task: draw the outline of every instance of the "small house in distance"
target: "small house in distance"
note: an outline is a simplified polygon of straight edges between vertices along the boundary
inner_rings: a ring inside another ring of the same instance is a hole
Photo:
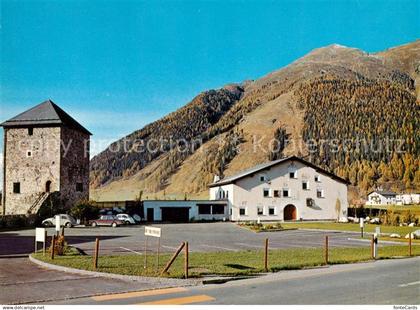
[[[406,193],[404,194],[397,194],[396,197],[396,204],[399,205],[405,205],[420,204],[420,194],[418,193]]]
[[[229,219],[233,221],[240,221],[259,220],[263,221],[294,220],[337,220],[347,217],[348,202],[347,197],[347,181],[299,157],[292,156],[259,165],[250,169],[220,180],[210,184],[210,200],[226,200],[229,210]]]
[[[49,197],[54,197],[65,208],[71,208],[79,199],[87,199],[89,195],[89,146],[91,133],[58,106],[50,100],[48,100],[0,124],[4,130],[4,150],[3,195],[2,214],[35,214],[43,204],[47,202]]]

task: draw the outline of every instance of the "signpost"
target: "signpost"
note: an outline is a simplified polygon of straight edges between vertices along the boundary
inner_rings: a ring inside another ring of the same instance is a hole
[[[375,259],[377,258],[378,250],[378,235],[375,233],[374,232],[373,239],[373,258]]]
[[[35,253],[37,250],[38,242],[42,242],[43,244],[43,255],[45,255],[46,250],[46,246],[47,232],[45,228],[36,228],[35,235]]]
[[[158,238],[157,245],[157,267],[159,270],[159,262],[160,248],[161,228],[149,226],[145,226],[145,246],[144,265],[144,269],[148,268],[147,267],[147,256],[148,236]]]
[[[360,218],[359,220],[360,222],[361,234],[361,238],[365,237],[364,236],[364,218]]]
[[[59,235],[61,224],[60,215],[56,215],[55,218],[55,228],[57,236]]]

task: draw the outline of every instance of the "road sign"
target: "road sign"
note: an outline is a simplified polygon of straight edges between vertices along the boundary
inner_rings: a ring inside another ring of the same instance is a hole
[[[46,229],[44,228],[36,228],[36,242],[43,242],[47,241],[45,239],[45,235]]]
[[[147,268],[147,249],[148,245],[147,238],[149,236],[158,238],[157,243],[157,269],[159,269],[159,262],[160,242],[161,232],[161,228],[149,226],[145,226],[145,245],[144,264],[144,268]]]
[[[150,226],[145,226],[145,236],[160,237],[161,237],[161,228],[154,227]]]
[[[55,228],[56,232],[59,232],[60,230],[61,223],[60,219],[60,215],[56,215],[55,218]]]
[[[43,244],[43,253],[45,256],[46,247],[46,243],[47,233],[45,228],[36,228],[35,233],[35,252],[37,252],[38,248],[38,242],[42,242]]]

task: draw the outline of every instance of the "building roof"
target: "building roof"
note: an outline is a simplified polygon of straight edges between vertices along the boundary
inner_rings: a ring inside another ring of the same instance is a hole
[[[209,187],[214,187],[233,183],[238,180],[253,174],[264,170],[285,162],[290,161],[297,161],[316,170],[317,171],[330,177],[338,181],[346,184],[350,184],[348,181],[340,177],[317,166],[299,157],[295,156],[288,157],[265,163],[258,165],[246,170],[244,170],[234,175],[220,180],[216,182],[210,184]]]
[[[40,104],[0,124],[1,126],[6,127],[40,126],[49,125],[47,126],[55,125],[60,126],[64,125],[70,128],[76,129],[90,135],[92,134],[68,114],[57,105],[50,100],[46,100]]]
[[[373,193],[376,193],[381,195],[384,196],[396,196],[396,193],[391,191],[372,191],[367,194],[369,195]]]

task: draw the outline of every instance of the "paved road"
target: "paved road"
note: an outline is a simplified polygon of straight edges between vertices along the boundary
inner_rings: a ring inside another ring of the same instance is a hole
[[[177,248],[182,241],[188,241],[191,251],[207,252],[222,251],[233,251],[263,249],[264,238],[270,238],[270,249],[304,247],[309,248],[322,247],[324,243],[324,235],[329,234],[330,246],[335,247],[346,247],[369,246],[368,243],[350,239],[359,237],[358,233],[312,231],[294,230],[265,233],[255,233],[232,223],[192,223],[188,224],[168,224],[154,225],[162,228],[161,251],[172,252]],[[114,228],[103,227],[97,228],[72,228],[65,231],[67,242],[84,250],[89,254],[93,251],[95,238],[99,237],[101,241],[101,252],[108,254],[125,254],[131,251],[143,252],[145,239],[144,234],[144,226],[130,226]],[[34,247],[34,229],[0,233],[0,255],[24,254],[32,252]],[[149,238],[149,249],[155,249],[157,239]],[[54,229],[48,229],[49,236],[53,233]]]
[[[380,261],[368,263],[345,265],[338,265],[317,269],[281,272],[254,279],[240,280],[224,284],[203,286],[188,288],[175,288],[125,294],[116,294],[54,302],[56,304],[179,304],[324,304],[382,304],[391,305],[420,304],[420,256],[416,258]]]

